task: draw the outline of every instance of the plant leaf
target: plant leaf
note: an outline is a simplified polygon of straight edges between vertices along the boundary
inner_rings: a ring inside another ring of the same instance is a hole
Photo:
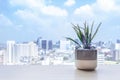
[[[69,37],[66,37],[66,39],[67,39],[74,42],[75,43],[80,47],[82,46],[78,43],[78,42],[73,39]]]
[[[93,25],[94,27],[94,20],[92,23],[90,32],[89,37],[89,43],[91,43],[92,37]]]
[[[98,31],[102,23],[100,21],[100,23],[97,28],[92,37],[91,39],[92,41]]]

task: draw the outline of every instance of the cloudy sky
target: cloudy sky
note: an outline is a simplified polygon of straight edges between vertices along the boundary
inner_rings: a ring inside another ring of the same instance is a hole
[[[84,21],[87,21],[90,25],[94,20],[95,24],[95,28],[99,22],[102,22],[102,26],[100,28],[99,32],[94,40],[97,41],[115,41],[116,39],[120,39],[120,0],[0,0],[0,42],[5,42],[8,40],[14,40],[19,42],[36,40],[40,35],[43,39],[47,39],[55,41],[62,39],[67,36],[74,37],[76,37],[74,31],[73,31],[71,23],[78,24],[81,26],[82,26]]]

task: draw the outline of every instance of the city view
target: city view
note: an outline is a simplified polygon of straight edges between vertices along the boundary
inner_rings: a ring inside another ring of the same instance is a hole
[[[81,27],[85,21],[89,24],[92,25],[89,23],[95,22],[95,28],[98,23],[101,22],[102,24],[95,38],[92,43],[93,46],[97,48],[98,54],[98,64],[119,64],[120,62],[120,17],[120,1],[118,0],[0,0],[0,37],[1,35],[0,42],[0,64],[3,65],[27,65],[31,64],[36,65],[36,64],[43,65],[74,65],[74,54],[75,44],[65,39],[65,37],[72,37],[77,41],[78,41],[72,27],[71,23],[74,24],[79,24]]]
[[[54,43],[53,42],[52,40],[47,40],[43,39],[40,37],[38,37],[36,41],[24,42],[20,43],[13,41],[7,41],[6,44],[0,44],[0,64],[3,65],[36,65],[36,64],[43,65],[74,65],[74,54],[75,44],[69,41],[70,40],[63,39],[65,40],[60,40]],[[93,47],[94,45],[98,51],[98,64],[119,64],[120,62],[120,40],[117,40],[116,43],[110,42],[112,41],[107,42],[103,42],[101,41],[94,43],[92,43]]]
[[[120,18],[120,0],[0,0],[0,80],[119,80],[120,76]]]

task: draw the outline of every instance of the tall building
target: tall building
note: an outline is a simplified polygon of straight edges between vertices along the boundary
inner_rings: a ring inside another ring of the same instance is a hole
[[[45,40],[41,40],[43,39],[41,37],[37,39],[37,44],[39,48],[39,49],[48,50],[52,50],[53,49],[53,45],[52,40],[47,40],[49,41]]]
[[[60,40],[60,50],[69,50],[70,48],[70,41],[66,40]]]
[[[29,56],[36,57],[38,56],[38,47],[34,42],[30,42],[28,43],[29,47]]]
[[[41,45],[42,43],[42,49],[46,50],[47,48],[47,40],[42,40]]]
[[[17,64],[21,64],[23,62],[29,62],[30,64],[31,59],[37,57],[38,57],[38,47],[34,42],[30,42],[28,43],[24,43],[16,44],[15,48],[16,56],[16,62]]]
[[[115,60],[118,61],[120,60],[120,43],[116,43],[115,46],[115,51],[116,49],[115,56]]]
[[[27,61],[33,60],[31,59],[38,57],[38,47],[34,42],[24,43],[15,43],[15,41],[7,41],[7,50],[4,58],[5,62],[5,64],[9,64],[13,65],[14,64],[18,64],[23,63],[21,62],[26,60]]]
[[[13,64],[15,60],[14,61],[15,57],[15,41],[7,41],[7,51],[5,55],[5,63],[8,64]]]
[[[118,39],[117,38],[117,43],[120,43],[120,40]]]
[[[53,49],[53,45],[52,40],[49,40],[48,43],[48,50],[52,50]]]
[[[16,63],[19,64],[20,64],[24,57],[28,58],[26,57],[29,56],[29,47],[27,43],[22,43],[20,44],[16,44],[15,47],[16,59]]]
[[[116,50],[115,55],[115,59],[116,61],[120,61],[120,50]]]
[[[38,37],[37,40],[37,42],[36,42],[39,48],[41,48],[41,41],[42,37]]]

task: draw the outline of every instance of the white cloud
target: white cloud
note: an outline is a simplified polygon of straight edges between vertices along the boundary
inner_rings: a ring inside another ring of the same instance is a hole
[[[91,4],[89,4],[81,6],[80,7],[75,9],[74,11],[74,15],[80,16],[81,17],[85,19],[86,18],[93,18],[95,21],[95,19],[106,20],[109,16],[118,15],[120,16],[119,13],[120,15],[120,5],[119,7],[120,3],[117,3],[117,0],[97,0],[95,3]]]
[[[89,17],[87,16],[91,17],[95,16],[94,15],[92,8],[90,5],[84,5],[84,6],[77,8],[74,12],[75,15],[78,15],[84,17],[84,16]]]
[[[68,15],[67,11],[58,7],[52,6],[46,6],[42,8],[42,12],[45,14],[53,16],[67,16]]]
[[[28,19],[26,20],[32,19],[36,19],[37,17],[37,16],[33,14],[33,13],[28,10],[17,10],[14,14],[21,18],[21,19],[25,20]]]
[[[120,6],[117,5],[115,0],[97,0],[97,3],[96,3],[100,9],[106,12],[117,11],[119,8],[120,10]]]
[[[33,8],[43,6],[44,2],[44,0],[10,0],[10,4],[14,6],[21,6],[24,7],[22,6],[29,8]]]
[[[42,18],[41,19],[39,15],[28,10],[17,10],[14,14],[22,21],[24,22],[22,23],[29,24],[33,24],[37,25],[42,24],[40,25],[45,24],[44,20]]]
[[[31,10],[32,11],[36,11],[38,13],[42,13],[46,15],[53,16],[67,16],[68,14],[66,10],[65,9],[61,9],[61,8],[56,6],[50,5],[47,6],[45,3],[45,0],[11,0],[10,3],[15,6],[20,6],[24,7],[22,6],[26,7],[26,8]]]
[[[10,19],[5,16],[2,14],[0,14],[0,26],[4,27],[5,26],[12,26],[13,24]]]
[[[75,0],[68,0],[63,4],[66,6],[72,6],[76,3]]]
[[[40,28],[39,27],[41,28],[44,27],[44,28],[46,27],[50,27],[52,20],[53,22],[55,21],[50,19],[49,21],[49,18],[44,18],[43,16],[36,13],[32,12],[28,10],[18,10],[14,13],[15,17],[16,15],[20,22],[19,24],[23,23],[21,24],[26,25],[29,27],[34,27],[32,26]],[[41,16],[42,16],[42,17],[41,18]],[[47,24],[46,25],[46,23],[47,23]]]

